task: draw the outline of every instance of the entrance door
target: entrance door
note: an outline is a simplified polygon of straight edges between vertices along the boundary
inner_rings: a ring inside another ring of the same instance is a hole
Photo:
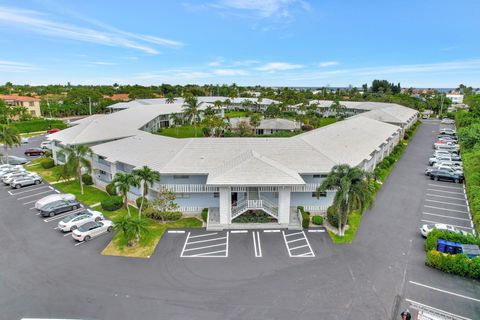
[[[236,192],[232,192],[231,197],[231,201],[232,205],[235,205],[237,203],[238,199],[238,193]]]

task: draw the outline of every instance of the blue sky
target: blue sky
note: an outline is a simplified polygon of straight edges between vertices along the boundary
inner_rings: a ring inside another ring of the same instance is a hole
[[[176,84],[197,83],[287,86],[359,86],[374,79],[386,79],[407,86],[430,87],[456,87],[459,83],[480,87],[480,44],[478,40],[480,0],[404,0],[400,1],[320,0],[245,0],[117,1],[104,0],[60,1],[0,1],[0,82],[40,84],[56,83],[89,84]]]

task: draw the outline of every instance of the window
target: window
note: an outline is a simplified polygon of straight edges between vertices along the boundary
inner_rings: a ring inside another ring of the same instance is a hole
[[[174,175],[173,178],[176,179],[189,179],[189,176],[187,175]]]
[[[29,102],[29,106],[32,107],[34,106],[34,103],[33,102]]]
[[[320,175],[318,174],[314,175],[313,174],[313,178],[320,178]]]
[[[319,195],[319,197],[326,197],[327,195],[327,193],[325,192],[320,192]],[[313,192],[312,195],[312,197],[317,197],[317,193],[315,192]]]
[[[214,192],[213,197],[215,198],[219,198],[219,192]]]

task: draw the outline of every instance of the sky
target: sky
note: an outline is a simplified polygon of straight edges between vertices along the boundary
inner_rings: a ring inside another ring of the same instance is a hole
[[[480,88],[480,42],[477,37],[480,26],[480,0],[404,0],[400,1],[354,0],[231,0],[127,1],[93,0],[71,1],[36,0],[0,0],[0,84],[9,81],[18,84],[127,84],[158,85],[162,83],[179,84],[225,84],[279,86],[360,86],[375,79],[386,79],[406,87],[456,87],[461,83]]]

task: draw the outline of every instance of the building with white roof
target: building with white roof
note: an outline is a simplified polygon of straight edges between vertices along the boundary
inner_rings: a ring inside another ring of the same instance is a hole
[[[94,183],[100,187],[105,187],[118,172],[130,172],[145,165],[160,173],[161,178],[149,191],[149,197],[155,197],[162,188],[173,191],[181,211],[198,214],[203,208],[209,208],[207,227],[211,230],[246,226],[234,223],[235,218],[250,210],[261,210],[275,218],[277,222],[262,226],[301,228],[301,221],[298,217],[296,207],[300,205],[313,212],[325,212],[333,199],[334,191],[326,192],[317,199],[315,191],[334,165],[343,164],[360,167],[369,171],[373,170],[376,164],[389,154],[401,138],[403,130],[413,124],[417,116],[417,111],[399,105],[371,103],[352,104],[352,107],[361,108],[364,112],[339,122],[289,138],[252,137],[248,138],[193,138],[179,139],[151,134],[172,114],[182,112],[182,102],[144,104],[106,115],[98,115],[79,120],[75,126],[48,136],[54,142],[53,155],[56,162],[64,162],[58,155],[58,148],[62,145],[84,144],[91,147]],[[129,197],[132,202],[141,195],[140,189],[132,188]]]

